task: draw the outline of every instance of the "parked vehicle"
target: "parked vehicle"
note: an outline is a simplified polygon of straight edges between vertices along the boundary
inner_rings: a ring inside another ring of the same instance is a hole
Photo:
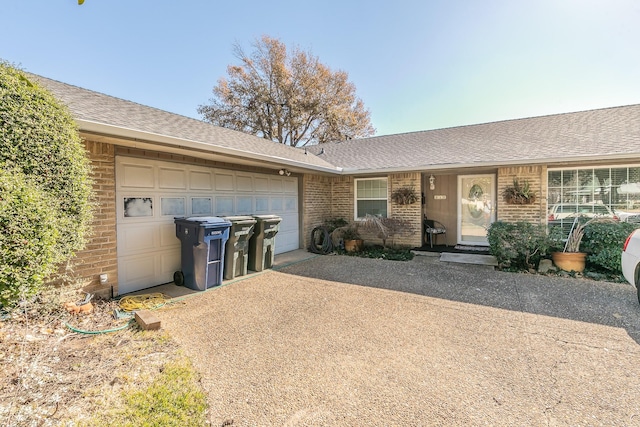
[[[559,203],[551,206],[548,211],[548,221],[554,221],[577,216],[597,217],[601,216],[606,217],[611,217],[615,219],[619,219],[617,215],[606,205],[601,203],[587,203],[583,204],[567,203]]]
[[[636,212],[628,212],[616,210],[615,215],[623,222],[636,223],[640,223],[640,213]]]
[[[627,281],[636,287],[639,301],[640,303],[640,290],[639,286],[640,276],[640,229],[636,229],[628,236],[624,244],[621,259],[622,270],[624,276]]]

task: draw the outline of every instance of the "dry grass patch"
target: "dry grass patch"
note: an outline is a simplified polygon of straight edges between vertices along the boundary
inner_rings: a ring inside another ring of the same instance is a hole
[[[120,329],[128,319],[116,319],[112,312],[117,306],[116,301],[96,301],[93,313],[82,316],[74,316],[61,309],[61,305],[44,304],[36,301],[4,315],[0,323],[0,419],[8,426],[111,425],[173,425],[165,421],[173,418],[184,421],[180,425],[204,425],[205,400],[201,395],[202,391],[192,367],[180,354],[177,344],[163,331],[142,331],[134,323],[122,330],[101,334],[78,333],[69,328],[90,332]],[[157,423],[151,416],[163,412],[167,416]],[[124,414],[135,424],[117,421]],[[143,402],[154,404],[154,411],[144,407]],[[161,411],[155,411],[157,404]]]

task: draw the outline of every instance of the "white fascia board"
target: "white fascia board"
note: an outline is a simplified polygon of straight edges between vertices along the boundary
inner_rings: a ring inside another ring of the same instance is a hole
[[[188,150],[197,151],[261,161],[275,163],[279,166],[303,169],[313,171],[336,174],[340,174],[343,168],[333,167],[326,167],[300,162],[284,157],[267,155],[254,152],[219,146],[186,139],[179,138],[148,132],[79,119],[75,119],[81,131],[98,134],[132,141],[134,147],[136,142],[147,145],[160,144]],[[161,151],[161,145],[157,145],[158,150]]]

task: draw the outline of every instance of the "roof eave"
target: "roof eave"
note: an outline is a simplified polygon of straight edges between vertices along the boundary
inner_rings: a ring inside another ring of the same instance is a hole
[[[81,132],[117,138],[120,145],[134,148],[147,149],[164,152],[183,153],[181,154],[197,152],[201,154],[208,154],[213,157],[218,156],[229,157],[244,161],[241,163],[263,166],[265,162],[270,163],[277,167],[285,167],[302,171],[311,171],[334,174],[341,174],[342,168],[336,167],[327,167],[306,163],[283,157],[267,155],[259,153],[204,143],[197,141],[148,132],[81,119],[75,119]]]

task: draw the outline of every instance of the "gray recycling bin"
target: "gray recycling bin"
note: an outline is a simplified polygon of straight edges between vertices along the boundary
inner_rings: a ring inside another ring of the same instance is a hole
[[[249,250],[248,269],[259,272],[272,267],[274,262],[275,252],[275,237],[279,229],[279,225],[281,221],[281,217],[274,215],[252,215],[256,219],[255,232],[249,242]]]
[[[229,238],[226,245],[224,267],[224,279],[229,280],[239,276],[247,275],[249,252],[249,239],[253,236],[256,220],[250,216],[230,216],[222,218],[231,223]]]
[[[192,289],[202,291],[212,287],[220,285],[222,281],[225,250],[225,245],[229,237],[230,222],[218,217],[199,217],[183,218],[175,217],[174,221],[176,225],[176,235],[181,241],[181,271],[174,272],[174,281],[176,285],[184,285]]]

